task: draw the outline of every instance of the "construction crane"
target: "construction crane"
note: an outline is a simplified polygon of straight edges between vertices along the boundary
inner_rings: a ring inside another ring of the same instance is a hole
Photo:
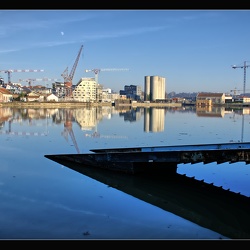
[[[34,79],[30,78],[28,79],[19,79],[19,82],[26,81],[24,82],[28,82],[30,87],[31,87],[31,83],[37,81],[45,81],[43,82],[52,81],[61,81],[60,79],[52,78],[32,78]]]
[[[85,72],[94,72],[95,76],[95,80],[97,84],[98,82],[98,74],[102,71],[127,71],[130,69],[124,68],[107,68],[105,69],[86,69]]]
[[[243,92],[243,90],[239,90],[236,88],[232,90],[230,90],[231,93],[232,91],[234,95],[237,95],[238,92]],[[250,89],[245,89],[245,91],[250,91]]]
[[[239,68],[243,68],[244,70],[244,74],[243,89],[243,94],[245,94],[246,82],[246,67],[247,69],[250,65],[249,64],[248,66],[246,61],[244,61],[244,65],[243,66],[239,66],[233,65],[232,68],[234,69]]]
[[[80,49],[77,56],[71,71],[69,75],[68,72],[68,67],[66,67],[66,68],[61,75],[64,79],[64,85],[66,88],[66,95],[67,97],[71,97],[72,95],[72,82],[75,72],[76,68],[78,64],[83,47],[83,45],[81,45]]]
[[[8,82],[10,85],[11,81],[11,73],[14,72],[42,72],[45,70],[40,69],[42,70],[37,69],[39,70],[34,69],[36,70],[28,69],[23,69],[25,70],[19,69],[21,70],[15,69],[11,69],[7,70],[0,70],[0,72],[3,72],[8,74]]]

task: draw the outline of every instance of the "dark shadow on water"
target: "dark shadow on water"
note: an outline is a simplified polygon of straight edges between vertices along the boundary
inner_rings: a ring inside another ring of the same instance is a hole
[[[143,173],[136,175],[132,175],[96,168],[85,166],[71,162],[55,160],[60,164],[121,191],[174,214],[190,221],[200,226],[207,228],[232,239],[250,239],[250,198],[203,182],[176,173],[172,174]]]

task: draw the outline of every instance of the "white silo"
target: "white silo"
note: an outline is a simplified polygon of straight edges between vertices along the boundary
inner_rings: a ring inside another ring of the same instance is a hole
[[[150,99],[150,76],[145,76],[144,83],[144,101],[149,101]]]

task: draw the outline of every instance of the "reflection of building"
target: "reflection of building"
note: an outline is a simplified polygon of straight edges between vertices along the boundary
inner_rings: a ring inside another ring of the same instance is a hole
[[[159,132],[164,131],[165,115],[165,109],[163,108],[155,108],[149,107],[151,108],[145,108],[144,111],[144,131],[147,132]]]
[[[119,115],[124,117],[124,121],[128,121],[133,122],[140,120],[141,116],[142,116],[141,111],[141,109],[139,108],[135,108],[137,109],[132,109],[128,111],[122,112],[119,113]]]
[[[144,85],[144,101],[149,101],[164,100],[165,98],[165,78],[158,76],[145,76]]]
[[[75,109],[73,115],[76,121],[80,126],[82,130],[93,130],[95,127],[97,123],[97,114],[96,116],[97,109],[95,108],[85,108],[83,109]]]
[[[242,114],[245,115],[250,115],[250,108],[248,108],[244,107],[242,111]]]
[[[225,113],[225,107],[220,107],[208,106],[200,107],[202,106],[197,106],[196,109],[196,115],[200,117],[222,117],[220,118],[224,117]]]
[[[0,132],[1,136],[2,134],[18,136],[47,136],[48,134],[48,129],[47,131],[48,124],[47,119],[49,115],[48,113],[47,115],[47,109],[32,109],[30,108],[24,109],[4,108],[0,108],[0,124],[1,128]],[[25,131],[17,131],[18,125],[22,128],[26,121],[27,125],[28,123],[29,129]],[[6,130],[3,130],[5,122],[8,122]],[[44,131],[40,132],[41,128],[42,130],[46,127],[46,131]],[[48,110],[52,111],[52,108]],[[37,127],[41,127],[39,128],[37,130]],[[12,128],[13,126],[14,130]],[[35,127],[35,132],[34,130]]]
[[[12,110],[8,107],[4,107],[0,108],[0,128],[2,127],[4,123],[12,118]]]

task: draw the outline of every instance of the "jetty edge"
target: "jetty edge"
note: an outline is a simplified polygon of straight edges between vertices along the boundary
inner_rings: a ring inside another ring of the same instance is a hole
[[[142,147],[95,149],[91,149],[89,153],[69,154],[61,154],[45,155],[43,156],[58,163],[63,161],[75,163],[90,167],[101,168],[109,170],[123,172],[129,174],[138,174],[144,172],[166,172],[169,174],[176,174],[178,164],[191,164],[202,163],[206,164],[214,162],[218,164],[227,162],[232,163],[241,162],[250,163],[250,142],[240,142],[238,143],[225,143],[207,144],[185,145],[163,146]]]

